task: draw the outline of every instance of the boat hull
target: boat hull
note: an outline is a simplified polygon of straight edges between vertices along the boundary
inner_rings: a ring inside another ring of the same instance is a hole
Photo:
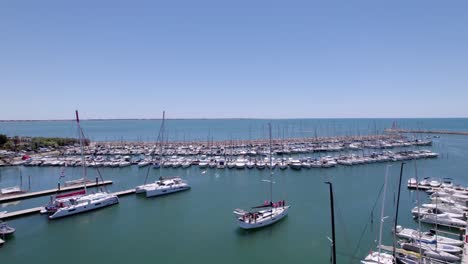
[[[190,189],[190,186],[186,185],[182,186],[175,186],[167,188],[161,189],[162,188],[147,189],[146,192],[146,196],[147,198],[171,194],[177,192],[185,191]]]
[[[290,205],[286,206],[277,208],[274,208],[274,210],[281,210],[283,211],[279,212],[272,217],[266,219],[262,221],[254,222],[249,222],[242,219],[242,217],[237,217],[238,224],[240,228],[248,230],[251,229],[256,229],[265,227],[273,224],[281,220],[288,215],[288,210],[289,212]]]
[[[59,218],[61,218],[86,212],[95,210],[113,205],[118,204],[119,200],[117,196],[111,196],[113,197],[108,198],[103,201],[91,203],[74,207],[75,208],[65,209],[65,208],[57,210],[54,214],[50,215],[49,218],[51,220]]]

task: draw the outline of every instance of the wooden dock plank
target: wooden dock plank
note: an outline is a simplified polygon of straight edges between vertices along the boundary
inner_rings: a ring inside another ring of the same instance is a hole
[[[56,188],[47,190],[26,193],[15,195],[0,197],[0,203],[8,202],[32,198],[40,196],[48,195],[52,194],[65,192],[73,190],[80,189],[84,187],[84,185],[77,185],[75,186],[61,187],[60,189]],[[108,185],[114,183],[111,181],[103,181],[105,182],[91,183],[87,184],[86,186],[92,188],[90,187],[95,187],[99,186]]]

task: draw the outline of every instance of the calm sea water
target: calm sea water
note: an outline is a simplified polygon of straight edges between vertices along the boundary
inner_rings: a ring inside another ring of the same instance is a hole
[[[234,208],[247,208],[262,202],[268,198],[268,185],[260,180],[268,178],[268,171],[248,170],[222,170],[208,169],[204,175],[198,167],[187,169],[164,169],[162,174],[183,176],[193,185],[190,191],[159,198],[149,199],[133,195],[121,198],[119,205],[93,212],[49,222],[44,216],[36,215],[11,220],[9,224],[17,228],[17,232],[0,250],[1,263],[80,263],[92,261],[102,263],[150,262],[173,263],[329,263],[331,230],[328,186],[322,182],[331,180],[335,190],[338,263],[356,263],[375,247],[375,242],[378,238],[380,207],[379,192],[382,186],[387,164],[372,164],[359,166],[324,169],[275,171],[274,199],[284,199],[292,205],[289,216],[282,221],[270,227],[256,231],[244,231],[237,228],[232,212]],[[441,154],[440,158],[407,162],[404,175],[404,182],[417,173],[419,177],[451,177],[460,184],[468,185],[466,174],[468,170],[468,137],[441,135],[430,149]],[[158,121],[85,121],[85,132],[93,138],[105,140],[104,136],[129,139],[149,137],[158,127]],[[202,137],[208,134],[209,123],[213,124],[211,132],[216,139],[231,135],[238,138],[249,137],[249,123],[259,137],[263,132],[258,131],[268,120],[186,120],[193,125],[192,134]],[[314,128],[313,124],[330,124],[330,133],[349,133],[359,131],[364,134],[375,131],[375,122],[378,129],[391,126],[393,120],[289,120],[284,122],[275,120],[280,127],[294,124],[299,131]],[[74,130],[72,122],[21,122],[17,124],[0,123],[2,131],[24,135],[43,135],[72,136]],[[115,181],[108,188],[112,192],[131,188],[144,181],[147,170],[134,167],[100,169],[105,179]],[[40,190],[56,186],[60,168],[25,167],[20,170],[23,177],[23,186],[27,186],[27,177],[31,175],[31,190]],[[386,217],[383,242],[389,246],[392,242],[391,226],[394,212],[399,163],[391,163],[385,211]],[[443,119],[401,120],[409,128],[468,130],[468,120]],[[409,214],[416,202],[417,194],[402,187],[400,223],[412,227],[418,227]],[[18,168],[4,166],[0,171],[0,187],[18,185],[20,181]],[[40,197],[4,206],[0,210],[12,211],[43,205],[49,197]],[[80,178],[80,168],[67,168],[67,179]],[[173,130],[190,131],[190,124],[185,124],[178,127],[173,124]],[[158,171],[151,169],[150,174],[153,179],[159,175]],[[426,195],[420,192],[420,201],[426,201]],[[89,177],[94,177],[97,173],[90,168]],[[298,122],[305,124],[301,129]],[[377,204],[372,214],[373,204]],[[185,122],[180,120],[168,123]]]
[[[452,119],[286,119],[267,120],[263,119],[209,119],[197,120],[193,119],[183,120],[166,120],[166,132],[171,140],[231,140],[263,138],[268,137],[268,123],[272,123],[272,133],[274,137],[307,137],[341,135],[363,135],[371,133],[381,133],[384,129],[392,127],[394,121],[401,128],[424,129],[441,129],[457,131],[467,130],[468,119]],[[155,141],[162,120],[99,120],[91,121],[85,120],[81,122],[87,137],[95,141],[118,141],[122,140],[133,141]],[[10,136],[55,136],[78,137],[75,121],[6,121],[0,123],[0,133],[6,134]]]

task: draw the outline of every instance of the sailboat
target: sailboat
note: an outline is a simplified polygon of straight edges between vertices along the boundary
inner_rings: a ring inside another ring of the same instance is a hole
[[[160,176],[158,180],[152,183],[140,185],[135,188],[137,194],[140,193],[145,193],[147,198],[152,197],[164,195],[181,191],[188,190],[191,188],[188,182],[179,177],[164,177]],[[159,135],[160,142],[160,146],[161,164],[163,164],[163,151],[164,133],[165,113],[163,110],[163,117]],[[160,166],[160,173],[163,166]]]
[[[386,191],[388,175],[388,170],[389,166],[387,166],[385,178],[384,183],[382,200],[381,213],[380,220],[381,218],[379,236],[379,241],[378,252],[372,252],[368,255],[366,256],[364,260],[361,261],[361,263],[366,264],[393,264],[395,263],[395,259],[393,255],[387,253],[381,252],[382,238],[382,231],[384,219],[384,208],[386,195]]]
[[[246,211],[242,209],[235,209],[233,213],[234,213],[238,224],[240,228],[245,229],[252,229],[259,228],[273,224],[279,221],[288,215],[290,205],[286,205],[286,201],[282,200],[276,203],[272,203],[272,194],[273,178],[272,168],[273,170],[272,161],[272,153],[271,130],[271,124],[269,124],[270,152],[270,167],[269,165],[270,173],[270,180],[263,180],[270,183],[270,201],[266,201],[263,205],[252,207],[252,211]]]
[[[81,161],[83,178],[84,180],[84,189],[76,192],[56,196],[52,196],[50,202],[41,212],[50,214],[48,219],[54,219],[68,216],[94,210],[120,203],[116,195],[101,191],[94,193],[88,193],[86,186],[86,161],[84,155],[84,146],[83,139],[84,135],[80,126],[78,111],[76,111],[76,120],[78,128],[82,163]]]

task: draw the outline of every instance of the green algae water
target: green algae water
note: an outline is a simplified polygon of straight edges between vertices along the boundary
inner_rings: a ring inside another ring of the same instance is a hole
[[[188,169],[161,169],[164,176],[178,175],[188,180],[193,188],[188,191],[149,199],[135,195],[121,197],[118,205],[95,211],[52,221],[48,220],[46,216],[37,214],[7,221],[18,230],[0,249],[0,263],[137,263],[306,263],[329,263],[331,250],[328,238],[331,234],[328,186],[323,183],[328,180],[334,183],[337,236],[337,263],[358,263],[370,250],[374,250],[378,239],[379,219],[381,202],[378,198],[384,179],[386,166],[391,165],[386,203],[383,243],[387,245],[392,245],[392,228],[400,163],[380,163],[323,169],[274,171],[275,183],[273,193],[273,201],[283,199],[292,206],[288,217],[274,225],[260,230],[246,231],[238,228],[232,212],[235,208],[246,208],[257,205],[268,199],[269,185],[261,180],[269,178],[269,170],[237,170],[201,169],[193,166]],[[406,189],[406,180],[417,173],[418,177],[452,177],[456,183],[468,186],[466,174],[468,170],[468,136],[441,135],[429,149],[440,154],[439,158],[406,162],[401,196],[399,223],[405,226],[417,228],[417,223],[412,219],[410,211],[416,204],[417,192]],[[143,183],[148,169],[133,166],[122,168],[105,168],[99,169],[106,180],[112,180],[114,184],[107,186],[110,191],[118,191],[132,188]],[[22,167],[23,187],[28,185],[27,177],[31,175],[31,191],[56,187],[61,167]],[[425,120],[408,121],[408,128],[468,130],[468,122],[464,118],[455,123],[453,119]],[[50,199],[45,196],[19,202],[1,205],[0,211],[12,211],[44,205]],[[0,167],[0,187],[20,185],[19,169],[15,167]],[[49,127],[40,129],[41,122],[29,122],[35,130],[64,136],[69,131],[61,132]],[[80,168],[66,168],[66,180],[80,178]],[[335,133],[346,130],[349,120],[344,123],[335,120]],[[217,132],[217,137],[229,137],[229,126],[237,126],[231,123],[223,132]],[[150,176],[153,180],[160,175],[158,170],[150,169]],[[96,176],[95,170],[89,167],[88,174],[91,179]],[[372,120],[361,128],[375,129]],[[427,201],[427,194],[419,193],[421,202]],[[118,121],[112,122],[113,130],[118,131]],[[92,139],[92,134],[85,125],[85,130]],[[106,134],[110,137],[119,138],[117,134]],[[105,140],[100,134],[93,137]],[[382,122],[391,125],[390,119]],[[138,135],[138,131],[133,131],[132,136]],[[241,132],[248,139],[248,133]]]

